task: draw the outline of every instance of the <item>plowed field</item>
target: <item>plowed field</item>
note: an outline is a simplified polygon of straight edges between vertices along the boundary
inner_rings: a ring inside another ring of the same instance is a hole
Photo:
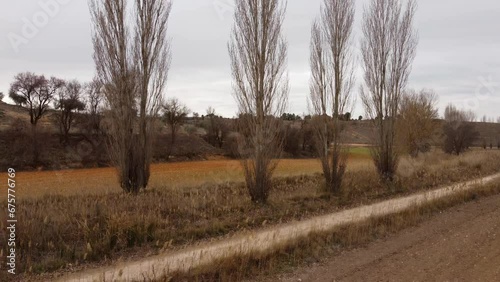
[[[117,179],[117,174],[115,168],[97,168],[95,169],[85,169],[56,171],[18,172],[16,176],[16,193],[18,197],[36,197],[51,194],[67,195],[112,193],[121,191]],[[243,181],[243,175],[239,160],[215,160],[213,161],[206,161],[152,164],[151,170],[150,187],[158,189],[167,188],[179,188],[200,185],[207,183],[215,183],[239,181]],[[286,159],[280,161],[276,170],[275,176],[280,177],[313,174],[322,171],[319,161],[315,159]],[[349,169],[353,170],[365,168],[372,165],[367,155],[359,154],[354,154],[349,161]],[[6,173],[1,173],[2,179],[6,179]],[[5,193],[2,189],[2,200],[6,197]]]

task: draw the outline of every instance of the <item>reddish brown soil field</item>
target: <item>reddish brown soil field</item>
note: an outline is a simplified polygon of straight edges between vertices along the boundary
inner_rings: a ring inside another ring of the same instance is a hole
[[[51,194],[69,195],[82,194],[103,194],[121,191],[118,183],[115,168],[97,168],[93,169],[61,170],[62,171],[19,172],[16,176],[16,192],[19,197],[36,197]],[[215,160],[213,161],[205,161],[170,163],[153,164],[151,170],[150,188],[158,189],[167,188],[178,188],[201,185],[207,183],[215,183],[243,181],[243,176],[239,160]],[[310,175],[321,171],[320,162],[315,159],[286,159],[280,161],[274,176],[281,177],[303,175]],[[353,156],[350,161],[350,169],[354,170],[372,165],[368,157],[360,156]],[[6,173],[1,173],[0,177],[6,180]],[[0,196],[4,200],[6,196],[3,192]]]

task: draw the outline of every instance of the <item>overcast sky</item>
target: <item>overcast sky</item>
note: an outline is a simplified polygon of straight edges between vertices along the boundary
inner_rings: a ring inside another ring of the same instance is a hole
[[[500,0],[420,0],[416,18],[416,24],[420,39],[409,86],[416,89],[425,88],[434,89],[438,95],[440,112],[451,102],[462,108],[471,109],[479,116],[500,117]],[[0,92],[8,93],[9,86],[15,74],[26,71],[67,79],[90,80],[95,72],[92,58],[91,25],[87,2],[83,0],[0,0],[0,37]],[[169,35],[172,39],[173,60],[166,92],[166,97],[177,97],[193,111],[203,114],[208,106],[213,106],[220,115],[233,116],[238,112],[231,91],[231,81],[227,43],[233,22],[233,0],[175,0],[169,23]],[[309,53],[310,25],[319,12],[321,0],[289,0],[284,32],[289,44],[288,67],[291,87],[288,111],[299,114],[307,113],[307,104],[309,73]],[[358,49],[363,8],[369,0],[358,0],[355,30]],[[354,116],[365,115],[359,99],[354,111]],[[359,95],[356,87],[354,95]]]

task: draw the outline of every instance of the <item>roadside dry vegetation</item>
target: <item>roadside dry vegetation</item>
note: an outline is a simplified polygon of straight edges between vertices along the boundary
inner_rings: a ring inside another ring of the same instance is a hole
[[[152,281],[243,281],[273,281],[279,274],[288,272],[299,266],[307,266],[311,264],[356,248],[362,247],[378,239],[385,238],[406,228],[416,226],[432,217],[437,213],[454,206],[485,197],[500,194],[500,180],[496,182],[473,190],[469,190],[426,203],[422,206],[412,208],[403,212],[370,219],[359,223],[343,226],[329,232],[312,233],[305,237],[277,246],[265,253],[255,253],[248,255],[232,256],[202,267],[194,269],[188,272],[176,273],[167,277],[151,277]]]
[[[402,162],[397,179],[389,187],[380,181],[372,165],[353,171],[347,171],[340,196],[332,196],[322,188],[323,182],[321,174],[273,179],[275,188],[271,194],[267,205],[253,205],[246,192],[244,182],[231,183],[208,184],[190,188],[178,189],[158,186],[135,197],[119,193],[100,195],[49,195],[20,201],[18,213],[19,221],[18,243],[20,272],[41,273],[82,266],[91,263],[104,263],[134,254],[153,254],[240,231],[302,219],[384,199],[495,173],[500,165],[500,152],[474,151],[459,157],[445,156],[435,152]]]

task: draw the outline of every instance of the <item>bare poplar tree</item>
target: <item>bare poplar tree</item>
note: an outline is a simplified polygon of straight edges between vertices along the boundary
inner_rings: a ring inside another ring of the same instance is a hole
[[[321,10],[320,20],[313,23],[311,34],[311,50],[310,61],[311,67],[310,100],[316,118],[314,122],[317,152],[321,161],[327,189],[334,194],[340,190],[343,175],[345,171],[348,153],[347,149],[342,146],[341,141],[342,126],[341,117],[350,103],[352,86],[354,82],[352,51],[352,34],[355,11],[354,1],[336,0],[324,0]]]
[[[154,0],[136,0],[131,19],[127,17],[128,12],[125,0],[91,0],[89,7],[92,15],[93,25],[94,60],[97,68],[98,77],[102,85],[109,108],[111,127],[110,141],[112,158],[115,162],[118,169],[121,187],[127,192],[136,193],[142,188],[146,188],[149,179],[152,154],[152,146],[155,123],[163,101],[163,93],[170,64],[170,44],[167,38],[167,24],[171,9],[170,1]]]
[[[277,163],[276,159],[280,156],[283,138],[279,134],[279,117],[284,111],[289,93],[288,78],[286,71],[287,51],[287,44],[282,35],[282,26],[286,9],[286,1],[272,0],[236,0],[234,17],[235,23],[228,46],[233,78],[233,94],[238,104],[240,115],[247,117],[241,120],[249,134],[245,135],[244,142],[239,153],[241,157],[245,176],[246,184],[253,202],[260,203],[266,203],[271,187],[271,178]]]
[[[139,125],[138,144],[137,148],[139,152],[138,166],[140,171],[139,183],[145,188],[147,186],[150,175],[150,165],[153,155],[153,143],[155,131],[155,124],[160,110],[163,104],[163,92],[166,85],[171,59],[170,41],[167,38],[167,31],[168,21],[172,5],[170,1],[160,0],[136,0],[136,18],[135,41],[136,42],[134,56],[137,67],[138,77],[138,121]]]
[[[401,100],[402,93],[407,85],[418,42],[418,35],[413,26],[413,21],[417,5],[415,0],[409,0],[405,10],[400,0],[371,0],[369,6],[365,8],[362,27],[363,35],[361,46],[364,74],[364,84],[361,88],[361,95],[367,114],[374,120],[378,133],[376,145],[372,151],[372,155],[379,174],[383,179],[392,181],[396,170],[399,157],[395,144],[396,134],[396,120]]]

